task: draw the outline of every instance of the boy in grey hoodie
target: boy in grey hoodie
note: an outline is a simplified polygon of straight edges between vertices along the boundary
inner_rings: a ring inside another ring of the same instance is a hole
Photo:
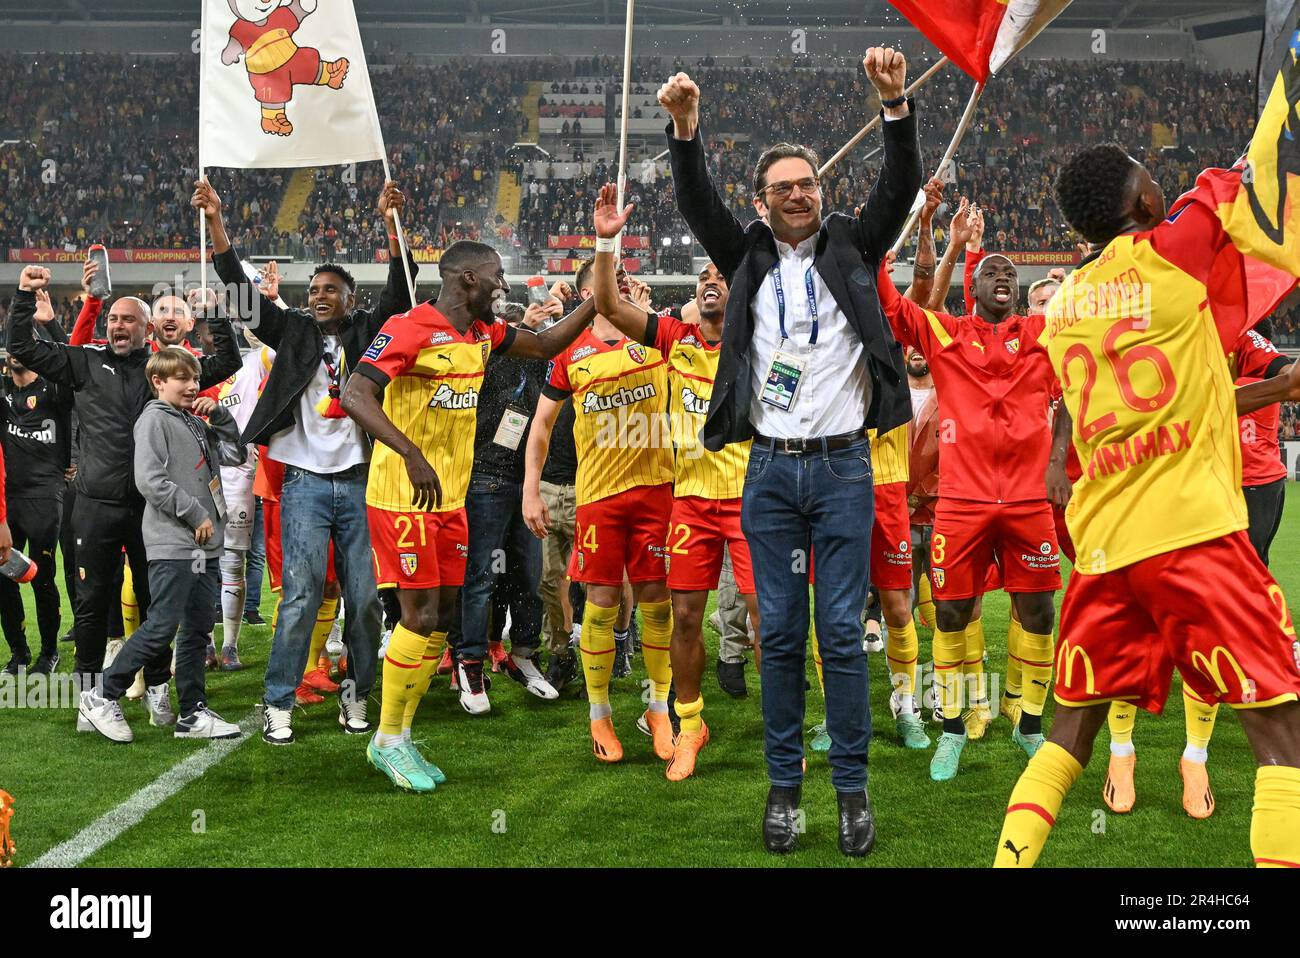
[[[220,465],[242,465],[246,451],[239,443],[239,430],[230,413],[210,398],[198,398],[199,364],[192,354],[179,347],[163,347],[148,360],[145,373],[157,398],[148,403],[135,424],[134,482],[147,503],[141,528],[148,559],[151,603],[147,619],[131,636],[103,677],[102,691],[91,689],[81,694],[80,713],[97,731],[115,742],[131,742],[134,737],[118,703],[137,671],[176,639],[176,679],[181,719],[171,716],[167,683],[148,689],[152,724],[174,725],[176,738],[227,738],[239,735],[239,727],[222,719],[206,705],[204,655],[214,607],[220,591],[219,563],[223,550],[226,508],[221,486]]]

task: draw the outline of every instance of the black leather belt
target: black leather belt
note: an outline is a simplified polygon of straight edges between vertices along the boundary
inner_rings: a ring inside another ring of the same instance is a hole
[[[768,437],[755,433],[754,442],[770,448],[773,452],[789,455],[798,455],[834,451],[846,448],[862,441],[866,437],[863,432],[858,431],[831,436],[815,438],[792,438],[782,439]]]

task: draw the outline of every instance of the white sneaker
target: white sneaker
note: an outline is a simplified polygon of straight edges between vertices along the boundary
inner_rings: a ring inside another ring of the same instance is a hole
[[[342,619],[340,618],[335,620],[325,646],[325,651],[331,658],[336,659],[343,655],[346,650],[342,638]]]
[[[262,736],[264,741],[273,745],[287,745],[294,743],[294,735],[291,725],[291,710],[263,706],[263,729]]]
[[[530,657],[521,656],[517,657],[512,653],[505,659],[505,670],[512,679],[524,685],[529,693],[546,700],[558,699],[559,692],[549,683],[537,667],[535,660]]]
[[[237,738],[241,733],[239,726],[224,720],[204,704],[201,704],[194,713],[177,721],[174,738],[220,739]]]
[[[111,639],[107,641],[103,665],[103,671],[107,671],[122,649],[125,643],[123,639]]]
[[[385,629],[382,633],[377,655],[378,661],[383,661],[392,636],[392,629]],[[328,642],[327,649],[328,651]]]
[[[367,718],[367,700],[363,697],[358,699],[355,690],[355,680],[349,679],[340,683],[339,698],[339,723],[345,733],[355,735],[368,734],[374,730]]]
[[[150,724],[156,727],[169,727],[176,724],[177,718],[170,705],[170,688],[166,682],[157,686],[147,688],[145,696],[150,713]]]
[[[486,691],[482,663],[473,663],[468,670],[464,662],[456,661],[460,705],[470,715],[481,715],[490,712],[490,703]]]
[[[93,689],[83,692],[80,697],[79,714],[93,729],[112,741],[119,743],[128,743],[133,741],[133,733],[124,716],[119,703],[105,698]]]
[[[76,731],[79,733],[92,732],[96,731],[94,727],[81,713],[79,709],[77,714]]]
[[[863,646],[864,651],[871,653],[878,653],[883,651],[885,647],[885,641],[882,633],[873,633],[869,631],[864,633]]]

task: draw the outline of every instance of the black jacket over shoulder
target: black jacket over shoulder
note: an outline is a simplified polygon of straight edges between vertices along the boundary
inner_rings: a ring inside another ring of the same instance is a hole
[[[134,424],[147,403],[154,398],[144,370],[152,351],[148,345],[121,357],[106,345],[72,346],[33,337],[33,320],[36,304],[34,292],[17,290],[11,310],[8,350],[25,366],[54,383],[69,387],[75,391],[75,409],[79,422],[79,468],[72,486],[80,496],[108,502],[142,502],[134,481]],[[241,359],[230,322],[217,316],[209,321],[216,352],[199,358],[201,373],[199,386],[202,390],[221,383],[240,369]]]
[[[300,396],[314,378],[324,356],[324,339],[314,316],[306,309],[283,309],[257,291],[244,271],[238,254],[233,246],[225,252],[213,255],[214,268],[223,282],[238,289],[236,293],[240,318],[264,344],[277,351],[266,385],[240,438],[242,443],[268,444],[273,435],[293,425]],[[412,306],[401,263],[391,259],[388,279],[375,308],[355,310],[340,323],[339,334],[347,371],[352,372],[384,323],[392,316],[409,311]],[[412,278],[419,271],[416,262],[408,256]],[[251,308],[252,316],[241,315]]]
[[[883,123],[884,160],[880,174],[858,217],[835,213],[824,216],[817,239],[814,262],[818,274],[864,344],[874,390],[865,425],[887,431],[911,420],[910,394],[901,349],[881,312],[875,281],[879,264],[900,233],[923,179],[914,103],[909,100],[909,116]],[[752,394],[750,348],[753,335],[752,300],[779,257],[771,228],[759,219],[743,227],[721,199],[708,174],[699,130],[689,142],[674,138],[671,120],[667,132],[677,206],[694,234],[728,282],[729,292],[718,371],[702,435],[704,447],[715,452],[728,443],[745,441],[755,434],[748,415]]]

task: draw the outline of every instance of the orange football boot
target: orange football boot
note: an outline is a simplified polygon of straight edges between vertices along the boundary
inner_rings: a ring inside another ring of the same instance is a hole
[[[322,65],[327,75],[324,83],[332,89],[341,89],[349,69],[349,62],[345,57],[334,61],[326,61]]]
[[[658,712],[647,710],[644,714],[644,721],[652,736],[655,754],[661,759],[666,761],[672,758],[674,750],[672,727],[668,712]]]
[[[615,732],[611,715],[600,719],[592,720],[590,724],[593,749],[594,754],[603,762],[614,763],[621,761],[623,757],[623,748]]]
[[[707,725],[701,722],[701,729],[697,732],[681,731],[675,740],[673,753],[666,770],[666,778],[671,781],[681,781],[694,774],[698,753],[709,743],[709,731]]]
[[[328,669],[318,668],[304,675],[299,687],[319,692],[333,693],[338,691],[339,685],[330,679]]]
[[[1134,771],[1136,759],[1136,753],[1125,756],[1110,755],[1107,776],[1103,786],[1103,797],[1106,804],[1116,814],[1125,814],[1131,811],[1135,803]]]
[[[1183,795],[1182,804],[1187,814],[1194,819],[1207,819],[1214,813],[1215,801],[1210,786],[1206,764],[1180,758],[1180,772],[1183,782]]]

